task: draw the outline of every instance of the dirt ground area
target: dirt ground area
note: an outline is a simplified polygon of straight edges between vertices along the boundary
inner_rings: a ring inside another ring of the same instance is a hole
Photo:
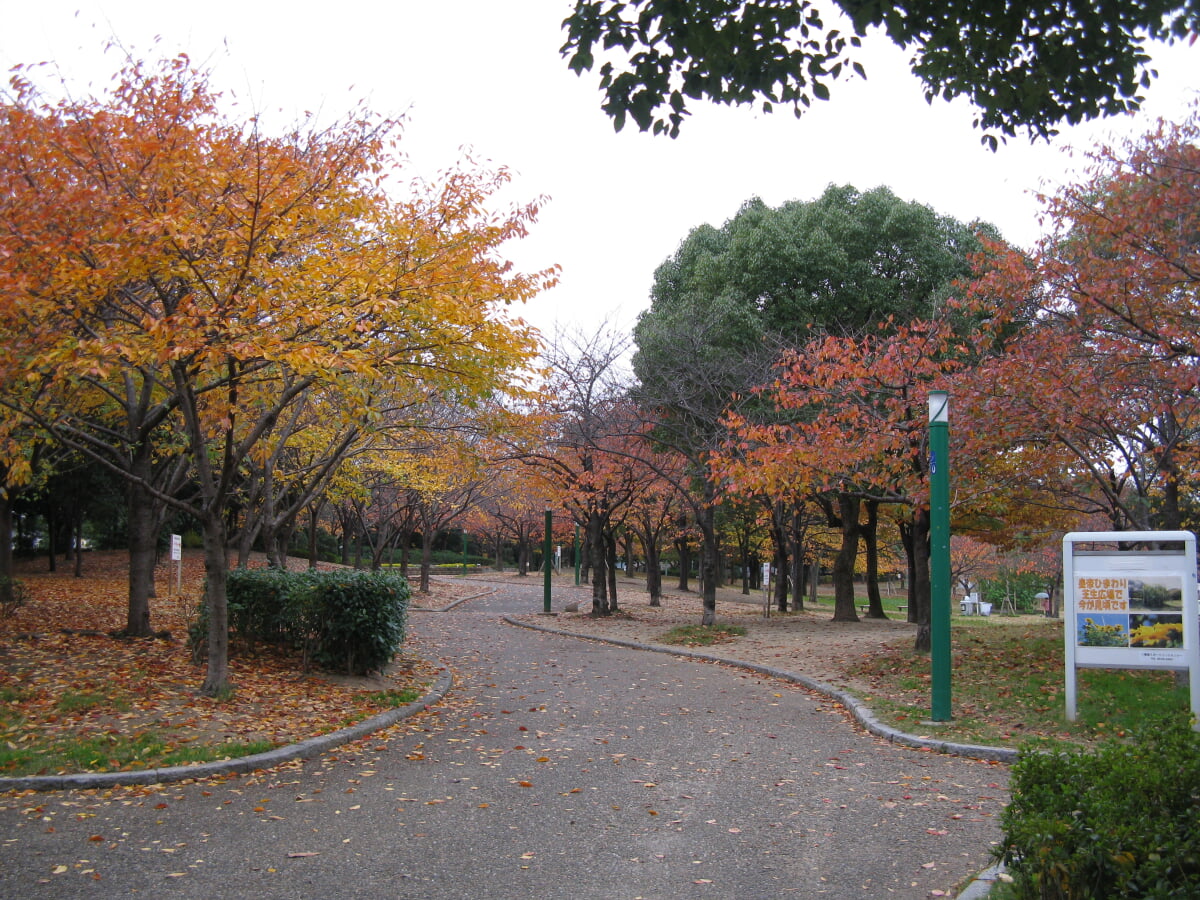
[[[917,627],[896,616],[888,620],[860,618],[858,622],[832,622],[832,607],[827,605],[781,614],[774,610],[766,617],[761,591],[748,596],[727,587],[718,591],[716,617],[718,623],[745,627],[747,635],[710,646],[708,652],[804,675],[841,688],[866,690],[870,687],[850,674],[850,669],[864,658],[912,647]],[[557,614],[551,623],[535,613],[523,618],[578,633],[650,644],[661,643],[660,636],[678,626],[701,624],[702,602],[698,594],[666,590],[660,607],[651,607],[643,584],[635,579],[621,579],[618,584],[618,615],[599,618],[591,618],[591,589],[559,577],[552,584],[552,607]],[[513,580],[520,576],[474,576],[482,584],[488,580]],[[578,602],[578,611],[568,612],[564,607]],[[533,583],[542,576],[532,574],[525,579]]]

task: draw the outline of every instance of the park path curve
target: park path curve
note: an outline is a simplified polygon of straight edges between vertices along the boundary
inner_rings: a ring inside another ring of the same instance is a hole
[[[575,900],[819,897],[853,898],[949,896],[989,862],[1008,781],[1004,766],[899,746],[856,729],[839,705],[801,687],[747,671],[512,627],[501,618],[540,609],[540,589],[507,585],[447,612],[413,614],[412,627],[418,652],[453,669],[456,686],[440,706],[352,746],[254,775],[141,789],[61,792],[0,801],[0,897],[109,897],[254,898],[312,896],[335,898],[571,898]]]

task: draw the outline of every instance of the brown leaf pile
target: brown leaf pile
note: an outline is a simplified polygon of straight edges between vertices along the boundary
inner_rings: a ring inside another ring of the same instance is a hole
[[[128,586],[124,553],[85,553],[83,578],[73,578],[73,565],[59,562],[59,572],[50,573],[45,558],[22,565],[17,572],[31,599],[11,617],[0,619],[0,694],[6,710],[0,722],[0,741],[14,746],[33,739],[119,733],[129,736],[150,730],[167,737],[171,745],[266,740],[280,745],[330,731],[384,708],[371,698],[374,692],[424,686],[434,680],[435,668],[402,652],[384,676],[349,678],[302,672],[299,660],[270,649],[234,647],[230,663],[233,697],[217,700],[198,693],[205,671],[193,661],[187,646],[187,628],[196,612],[202,592],[203,568],[200,557],[184,555],[181,592],[175,591],[176,573],[173,562],[162,564],[156,574],[157,599],[151,601],[152,626],[162,637],[128,640],[110,636],[125,626]]]

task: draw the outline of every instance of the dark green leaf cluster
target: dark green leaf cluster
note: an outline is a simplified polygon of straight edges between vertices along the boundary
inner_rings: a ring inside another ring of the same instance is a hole
[[[1025,128],[1035,137],[1048,138],[1062,122],[1072,123],[1136,109],[1155,72],[1148,66],[1147,40],[1180,38],[1200,32],[1200,0],[836,0],[858,33],[848,35],[827,27],[809,0],[578,0],[564,25],[568,38],[561,51],[577,74],[593,68],[599,48],[603,106],[619,130],[630,115],[641,129],[677,136],[689,100],[705,99],[726,104],[790,103],[798,116],[815,99],[829,98],[829,84],[849,69],[864,75],[863,66],[850,55],[868,28],[879,27],[898,45],[913,50],[912,69],[925,83],[927,98],[967,96],[976,107],[985,145],[997,146],[996,132],[1008,137]],[[611,60],[614,50],[624,51],[623,65]]]
[[[227,586],[230,632],[242,642],[252,644],[260,642],[302,649],[304,656],[325,669],[361,675],[384,669],[405,639],[410,588],[405,577],[388,573],[347,571],[291,573],[276,568],[230,571]],[[200,624],[198,634],[206,634],[207,625]]]
[[[809,106],[813,99],[829,99],[828,80],[837,79],[846,63],[843,57],[847,46],[859,46],[859,37],[826,29],[818,11],[806,0],[759,0],[750,4],[734,0],[703,0],[697,3],[674,0],[635,0],[625,3],[602,0],[578,0],[573,15],[563,23],[569,38],[562,51],[576,73],[593,68],[597,43],[606,51],[620,47],[628,56],[628,67],[620,71],[610,60],[600,65],[601,85],[607,95],[603,105],[620,131],[628,114],[640,129],[677,136],[689,100],[705,98],[728,104],[744,104],[761,100],[766,111],[776,103],[792,103],[797,109]]]
[[[1093,751],[1028,752],[1015,764],[1011,786],[1013,801],[1003,812],[1004,839],[999,853],[1014,879],[1013,893],[1016,897],[1049,900],[1083,897],[1130,898],[1192,898],[1200,895],[1200,736],[1180,716],[1172,720],[1154,723],[1132,739],[1115,739]]]
[[[897,44],[914,49],[913,70],[925,83],[927,99],[966,96],[979,109],[976,126],[1010,136],[1026,127],[1034,137],[1049,137],[1061,122],[1071,124],[1137,109],[1142,99],[1139,93],[1155,76],[1146,47],[1147,40],[1182,37],[1200,30],[1200,5],[1193,0],[1052,0],[947,2],[943,0],[839,0],[860,29],[880,25]],[[996,137],[985,135],[984,141],[995,149]]]
[[[955,282],[972,274],[968,255],[980,249],[976,231],[996,234],[993,227],[942,216],[924,204],[902,200],[885,186],[863,191],[849,185],[831,185],[813,201],[791,201],[773,209],[755,197],[718,230],[707,224],[693,230],[674,255],[656,270],[651,309],[644,317],[635,336],[641,352],[650,320],[702,305],[707,309],[723,308],[723,343],[731,350],[759,343],[766,333],[796,347],[817,333],[857,336],[895,324],[939,316]]]

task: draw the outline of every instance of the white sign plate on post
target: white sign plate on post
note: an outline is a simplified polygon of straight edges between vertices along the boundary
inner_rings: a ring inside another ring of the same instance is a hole
[[[1190,532],[1072,532],[1063,538],[1063,555],[1066,669],[1066,716],[1075,722],[1077,711],[1077,668],[1083,667],[1168,669],[1189,671],[1192,714],[1200,721],[1200,612],[1197,605],[1196,537]],[[1111,546],[1119,543],[1181,544],[1183,549],[1159,550],[1080,549],[1077,545],[1100,544]]]
[[[171,536],[170,557],[171,561],[181,561],[181,536],[177,534],[172,534]]]

